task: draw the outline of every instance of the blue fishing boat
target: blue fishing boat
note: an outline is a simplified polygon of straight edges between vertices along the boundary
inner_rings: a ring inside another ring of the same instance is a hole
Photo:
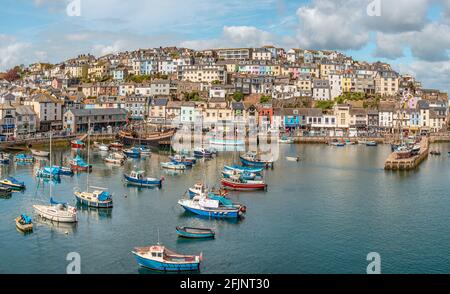
[[[0,185],[6,187],[8,187],[14,190],[21,190],[25,189],[25,183],[16,179],[12,177],[8,177],[8,178],[1,180],[0,181]]]
[[[143,171],[132,171],[129,175],[125,174],[124,175],[125,180],[128,184],[143,187],[160,187],[160,189],[165,178],[156,179],[158,178],[149,178],[145,177],[145,172]]]
[[[257,176],[258,175],[254,173],[244,172],[239,172],[235,170],[230,170],[224,169],[222,172],[223,177],[225,178],[229,178],[233,176],[238,176],[242,179],[247,180],[254,180]]]
[[[194,151],[194,156],[197,157],[211,158],[213,155],[213,153],[205,148],[195,148]]]
[[[142,146],[138,148],[139,152],[141,156],[151,156],[151,149],[144,146]]]
[[[165,247],[158,244],[158,245],[147,247],[139,247],[135,248],[132,252],[137,262],[140,266],[154,270],[178,272],[183,271],[198,271],[200,268],[200,264],[202,260],[202,253],[198,256],[192,255],[184,255],[174,252],[170,250]]]
[[[377,142],[373,141],[368,141],[366,144],[366,146],[372,147],[376,147],[378,145]]]
[[[133,147],[129,149],[125,149],[122,151],[127,157],[134,158],[139,158],[141,156],[141,152],[140,152],[139,148]]]
[[[169,159],[174,163],[178,164],[182,164],[188,167],[191,167],[196,163],[192,160],[188,159],[184,156],[180,155],[175,155],[173,156],[169,156]]]
[[[34,157],[28,154],[19,154],[14,157],[15,162],[22,163],[33,163],[35,159],[34,158]]]
[[[243,165],[247,166],[258,167],[266,168],[273,167],[273,159],[265,159],[260,158],[257,154],[253,152],[249,152],[249,153],[240,156],[240,159]]]
[[[251,173],[260,174],[263,172],[264,168],[252,167],[236,165],[230,166],[225,165],[224,168],[226,170],[235,170],[239,172],[246,172]]]
[[[212,229],[206,228],[183,227],[176,227],[176,231],[179,236],[184,238],[199,239],[208,239],[213,238],[215,237],[215,233]]]
[[[215,199],[211,199],[204,194],[196,196],[192,199],[182,199],[178,201],[178,204],[184,208],[185,210],[198,215],[211,218],[238,218],[242,216],[246,211],[245,206],[239,205],[223,205],[220,200]]]

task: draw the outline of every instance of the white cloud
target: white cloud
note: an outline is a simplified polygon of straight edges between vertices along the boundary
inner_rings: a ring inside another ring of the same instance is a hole
[[[365,9],[363,10],[356,0],[335,1],[329,0],[313,0],[310,5],[301,7],[296,11],[299,18],[300,24],[297,35],[301,47],[309,48],[328,49],[359,49],[365,45],[369,40],[369,35],[356,24],[361,22]]]
[[[2,34],[0,34],[0,70],[5,70],[21,63],[25,63],[23,59],[26,53],[26,49],[29,48],[30,44],[23,42],[19,42],[14,37]]]
[[[399,71],[406,74],[410,74],[414,76],[423,83],[424,87],[429,87],[437,89],[444,90],[450,93],[450,61],[440,62],[416,61],[409,64],[401,64],[397,66]]]

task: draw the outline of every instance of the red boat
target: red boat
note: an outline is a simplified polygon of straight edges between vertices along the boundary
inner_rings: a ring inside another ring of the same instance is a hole
[[[119,142],[114,142],[110,144],[109,147],[112,150],[118,151],[122,150],[124,145]]]
[[[79,140],[74,140],[72,141],[71,142],[71,148],[76,149],[80,149],[84,148],[85,145],[83,141]]]
[[[232,190],[246,191],[261,190],[265,190],[267,189],[267,185],[264,181],[260,180],[245,180],[229,178],[222,178],[221,183],[224,188]]]

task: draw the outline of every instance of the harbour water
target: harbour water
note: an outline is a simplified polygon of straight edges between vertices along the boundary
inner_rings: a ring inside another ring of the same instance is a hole
[[[273,170],[266,170],[267,192],[230,192],[230,198],[247,206],[248,210],[244,219],[237,222],[202,219],[184,212],[177,202],[196,181],[207,178],[208,183],[219,185],[221,166],[238,161],[238,154],[222,153],[216,158],[199,164],[180,175],[165,174],[159,167],[160,162],[167,161],[167,155],[153,154],[151,158],[127,161],[124,167],[109,167],[103,163],[101,152],[92,152],[91,162],[94,166],[89,178],[90,185],[110,188],[114,198],[113,210],[79,209],[79,222],[73,226],[38,222],[33,233],[24,236],[15,229],[14,218],[22,212],[32,214],[32,204],[49,202],[49,184],[36,181],[33,170],[38,166],[19,166],[13,163],[0,169],[1,178],[11,175],[26,182],[27,188],[24,192],[14,193],[10,199],[0,199],[0,273],[66,273],[66,257],[69,252],[78,252],[81,257],[81,273],[154,273],[138,267],[131,253],[133,247],[155,244],[158,239],[169,248],[184,254],[204,254],[200,273],[365,273],[367,265],[366,257],[369,252],[378,252],[381,256],[381,269],[383,273],[450,273],[450,186],[449,182],[450,160],[446,155],[450,144],[433,145],[431,149],[440,149],[442,156],[430,156],[415,172],[384,172],[384,161],[391,151],[388,145],[373,147],[360,146],[332,147],[324,145],[280,145],[281,155]],[[125,186],[121,176],[135,167],[146,171],[148,176],[165,177],[162,189],[141,189]],[[52,193],[55,199],[75,203],[73,192],[74,187],[86,188],[86,174],[82,173],[71,177],[63,177],[61,184],[53,184]],[[216,231],[216,239],[201,241],[179,239],[174,231],[176,226],[210,227]],[[53,153],[55,162],[67,161],[74,152],[70,150],[58,150]],[[286,161],[285,157],[298,155],[303,159],[299,163]]]

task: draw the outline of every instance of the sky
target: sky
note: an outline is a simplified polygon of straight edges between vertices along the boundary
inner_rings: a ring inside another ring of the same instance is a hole
[[[225,47],[254,47],[272,44],[287,49],[294,48],[338,50],[360,60],[389,62],[399,73],[415,75],[425,86],[450,92],[450,0],[225,0],[11,0],[0,0],[0,72],[19,64],[28,64],[40,61],[56,63],[81,54],[90,53],[98,56],[122,51],[163,46],[180,46],[195,49],[207,49]]]

